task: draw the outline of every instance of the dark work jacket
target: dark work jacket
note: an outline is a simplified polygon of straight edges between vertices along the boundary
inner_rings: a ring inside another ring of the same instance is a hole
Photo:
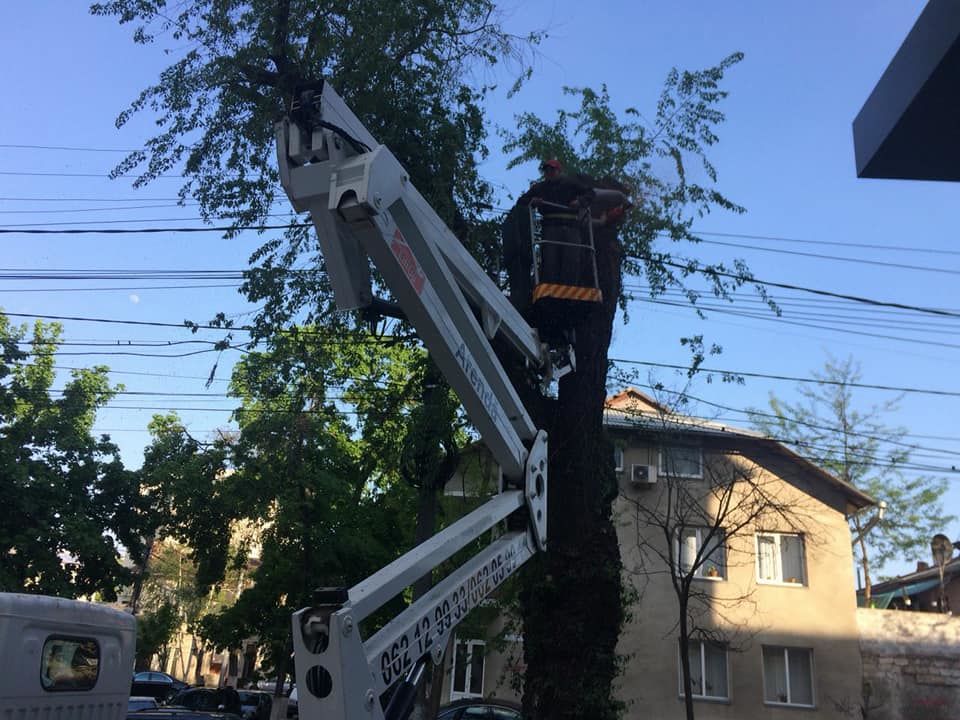
[[[562,176],[553,179],[543,180],[532,185],[518,200],[518,205],[529,205],[532,199],[539,198],[546,202],[561,205],[569,209],[563,210],[549,206],[541,206],[539,210],[542,217],[544,226],[555,225],[577,225],[577,209],[569,206],[573,200],[581,199],[581,206],[587,206],[594,196],[593,189],[576,179],[566,176]]]

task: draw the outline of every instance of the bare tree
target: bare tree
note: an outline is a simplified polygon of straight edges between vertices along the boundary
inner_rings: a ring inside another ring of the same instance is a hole
[[[763,442],[744,434],[731,437],[660,406],[659,416],[648,413],[637,414],[637,431],[655,463],[657,479],[639,491],[620,494],[636,521],[637,566],[629,569],[644,588],[655,582],[669,584],[676,601],[676,622],[664,631],[669,635],[678,634],[681,678],[687,720],[695,718],[693,696],[708,694],[701,667],[695,680],[691,671],[691,646],[723,647],[732,651],[745,650],[758,628],[751,629],[742,619],[746,611],[754,615],[753,584],[726,582],[719,586],[709,579],[726,579],[732,567],[753,565],[755,558],[754,534],[761,530],[800,535],[807,542],[815,542],[817,525],[812,504],[804,502],[802,493],[785,492],[784,480],[765,466]],[[784,580],[802,582],[802,567],[793,579],[785,567]]]

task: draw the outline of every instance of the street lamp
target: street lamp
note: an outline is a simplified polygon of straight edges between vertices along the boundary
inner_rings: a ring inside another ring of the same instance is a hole
[[[932,538],[931,545],[932,554],[939,571],[939,609],[941,613],[946,612],[944,577],[945,567],[951,558],[953,553],[953,545],[947,536],[941,534],[937,534]]]

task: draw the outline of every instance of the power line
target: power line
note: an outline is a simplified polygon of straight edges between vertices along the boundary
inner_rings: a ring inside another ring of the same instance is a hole
[[[75,221],[45,222],[32,222],[9,224],[5,227],[10,229],[56,227],[67,225],[75,226],[82,225],[94,225],[98,224],[109,225],[127,224],[135,222],[153,223],[166,222],[205,221],[205,217],[199,216],[190,217],[160,218],[148,218],[105,220]],[[267,214],[266,217],[289,217],[289,213]],[[221,220],[230,219],[229,215],[217,218]],[[305,227],[310,225],[304,223]]]
[[[889,307],[910,310],[923,313],[960,318],[960,313],[933,308],[923,307],[900,303],[876,300],[869,298],[791,284],[759,279],[754,277],[747,277],[746,282],[819,295],[827,297],[832,297],[880,307]],[[688,266],[678,263],[655,258],[648,256],[637,256],[633,259],[643,261],[658,262],[666,266],[685,271],[689,270]],[[714,275],[740,281],[745,279],[732,273],[716,270],[707,270],[699,267],[697,271],[701,274]]]
[[[43,271],[15,268],[0,268],[0,279],[25,280],[87,280],[91,279],[112,280],[183,279],[240,279],[261,272],[256,268],[246,270],[156,269],[132,270],[116,269],[81,269],[77,270],[49,268]],[[308,270],[285,270],[282,274],[307,274],[320,271]]]
[[[0,171],[0,176],[26,176],[49,177],[75,177],[98,178],[106,180],[120,178],[137,178],[141,176],[134,174],[125,174],[112,176],[108,173],[76,173],[33,171]],[[156,175],[155,179],[182,179],[188,176],[178,175]]]
[[[9,214],[41,214],[45,215],[56,214],[72,214],[86,212],[124,211],[144,209],[162,209],[180,207],[195,207],[199,205],[198,203],[173,204],[165,204],[134,205],[115,207],[87,208],[78,208],[55,210],[0,210],[0,214],[8,215]],[[133,222],[132,219],[127,222]]]
[[[108,368],[107,372],[112,375],[125,375],[151,377],[180,380],[195,380],[226,383],[232,382],[227,378],[211,378],[200,376],[177,375],[170,373],[154,373],[142,371],[116,370],[112,368]],[[59,370],[85,370],[89,368],[61,365],[54,365],[52,369]]]
[[[887,251],[912,252],[952,255],[960,255],[960,251],[930,248],[924,248],[908,246],[898,246],[864,243],[828,241],[804,239],[779,236],[721,232],[696,230],[693,234],[720,237],[727,237],[791,243],[852,248],[871,249]],[[662,237],[671,237],[666,233],[657,233]]]
[[[773,316],[734,310],[717,308],[715,312],[722,314],[781,323],[783,324],[835,332],[842,332],[848,335],[854,335],[925,345],[955,349],[960,349],[960,344],[949,343],[915,338],[908,338],[856,330],[840,327],[832,327]],[[675,302],[644,299],[638,299],[639,301],[659,305],[689,309],[696,308],[688,304]]]
[[[190,329],[194,327],[221,331],[226,330],[240,330],[249,332],[255,329],[247,326],[239,326],[227,328],[218,326],[198,324],[194,326],[188,326],[183,323],[175,323],[152,321],[141,321],[86,317],[8,312],[4,311],[3,314],[9,317],[34,318],[40,318],[49,320],[86,322],[155,327],[165,327],[181,329]]]
[[[680,300],[664,299],[660,297],[634,297],[634,301],[652,304],[660,304],[673,307],[739,315],[747,318],[787,322],[797,322],[803,320],[810,320],[844,328],[852,326],[871,328],[907,330],[913,332],[935,332],[940,337],[945,332],[956,332],[960,327],[954,319],[924,316],[924,320],[918,320],[915,315],[886,316],[882,314],[869,315],[862,312],[847,314],[834,310],[827,312],[804,311],[791,304],[777,303],[781,313],[775,316],[769,308],[756,306],[741,308],[741,301],[737,300],[736,304],[703,302],[699,299],[695,304],[686,299]]]
[[[86,229],[82,228],[62,229],[57,230],[37,228],[0,228],[0,234],[54,235],[115,234],[146,234],[169,233],[201,233],[239,231],[254,231],[281,230],[312,227],[312,224],[292,222],[288,224],[249,226],[217,226],[195,227],[153,228],[108,228]],[[183,221],[182,218],[169,221]]]
[[[0,293],[65,292],[92,292],[115,291],[136,291],[140,292],[154,290],[210,289],[227,288],[239,288],[240,284],[194,284],[159,286],[131,286],[111,287],[107,286],[97,287],[81,287],[9,288],[0,288]]]
[[[803,297],[802,295],[790,294],[774,298],[778,307],[785,308],[792,307],[806,309],[828,309],[832,314],[838,306],[848,312],[867,313],[874,313],[886,316],[913,316],[912,311],[893,308],[880,308],[852,303],[846,300],[826,297]],[[652,297],[670,297],[682,299],[689,302],[684,291],[678,288],[668,288],[651,295],[651,286],[638,283],[624,284],[625,289],[644,292]],[[767,301],[751,292],[739,291],[730,291],[729,296],[738,304],[760,305],[765,308],[769,307]],[[705,297],[714,294],[709,287],[695,291]],[[945,308],[959,313],[960,311],[953,308]],[[702,298],[696,302],[702,302]]]
[[[76,316],[44,315],[9,312],[3,314],[13,317],[31,318],[40,317],[52,320],[64,320],[139,326],[176,328],[182,330],[191,328],[181,323],[170,323],[151,321],[138,321]],[[868,384],[851,384],[851,386],[900,392],[950,396],[959,396],[960,392],[948,390],[940,390]],[[703,369],[708,372],[739,374],[744,376],[783,380],[796,382],[817,383],[816,379],[724,369]],[[256,329],[251,326],[236,326],[228,328],[218,326],[197,324],[196,328],[223,331],[241,331],[250,332]],[[684,366],[661,364],[637,360],[612,358],[616,362],[654,366],[685,370]],[[311,331],[299,331],[305,336],[319,335],[331,339],[336,337],[330,333]]]
[[[234,350],[243,353],[250,353],[248,349],[242,346],[231,345],[221,348],[213,348],[180,353],[150,353],[126,351],[93,351],[85,352],[57,351],[57,355],[67,357],[82,357],[119,356],[174,359],[197,356],[197,355],[221,352],[228,350]]]
[[[196,324],[173,323],[154,321],[141,321],[75,316],[70,316],[0,311],[0,314],[10,317],[33,318],[61,321],[73,321],[153,327],[166,327],[187,330],[200,329],[221,331],[233,331],[256,332],[256,328],[252,326],[242,326],[238,325],[229,327],[196,323]],[[323,331],[295,329],[297,330],[282,330],[282,334],[301,336],[305,338],[317,337],[332,342],[343,342],[343,334],[331,331]],[[403,339],[396,336],[380,336],[364,332],[362,342],[374,343],[378,344],[393,342]]]
[[[109,341],[80,341],[52,340],[36,343],[42,346],[59,348],[64,346],[97,347],[168,347],[184,345],[218,345],[217,341],[193,339],[194,340],[169,340],[147,341],[143,340]],[[17,344],[23,346],[35,346],[34,340],[20,340]]]
[[[844,382],[764,373],[711,368],[700,368],[700,372],[707,372],[795,382],[879,390],[953,397],[960,397],[960,391],[954,391],[892,386],[852,382]],[[681,370],[689,370],[687,366],[663,363],[615,358],[610,358],[611,362]]]
[[[310,223],[291,223],[281,225],[237,226],[182,227],[172,228],[109,228],[83,229],[77,228],[57,230],[38,229],[0,228],[0,234],[151,234],[168,232],[176,233],[233,232],[248,230],[262,231],[312,227]],[[960,313],[951,311],[887,301],[882,301],[860,296],[750,277],[747,281],[756,284],[842,299],[879,307],[889,307],[948,317],[960,318]],[[648,256],[636,256],[634,260],[657,262],[669,267],[686,271],[690,268],[686,265]],[[734,274],[717,270],[706,271],[701,268],[698,272],[740,281],[744,279]]]
[[[160,198],[120,198],[116,197],[106,198],[93,198],[87,197],[83,198],[71,197],[15,197],[6,196],[0,197],[0,201],[31,202],[179,202],[180,197]]]
[[[960,270],[925,266],[921,266],[860,258],[852,258],[848,257],[805,252],[775,248],[770,248],[729,242],[705,240],[700,240],[704,244],[731,247],[778,254],[860,264],[900,269],[940,273],[956,275],[960,274]]]
[[[103,153],[123,153],[127,154],[137,151],[124,149],[66,146],[37,145],[25,144],[0,144],[0,148],[5,149],[55,150],[58,151],[73,151]]]
[[[671,394],[685,397],[710,406],[744,415],[766,417],[777,419],[784,419],[779,416],[754,410],[744,410],[713,402],[695,396],[683,391],[672,390],[667,388],[641,384],[639,386],[658,392],[666,392]],[[846,432],[847,435],[873,440],[883,443],[901,446],[910,450],[929,449],[906,443],[894,441],[865,433],[854,433]],[[889,467],[919,470],[919,471],[953,473],[960,472],[956,467],[945,468],[937,466],[896,464]],[[793,419],[785,419],[794,424],[835,433],[843,433],[842,429],[829,427]],[[762,436],[768,439],[801,447],[803,444],[796,440],[784,439]],[[709,418],[698,418],[694,416],[687,416],[691,421],[702,420],[709,420]],[[957,453],[947,450],[932,449],[949,455]]]

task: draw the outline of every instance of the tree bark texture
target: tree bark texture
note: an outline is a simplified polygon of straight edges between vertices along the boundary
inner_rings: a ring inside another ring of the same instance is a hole
[[[611,449],[605,437],[603,419],[609,347],[621,282],[621,249],[615,228],[599,228],[594,232],[602,303],[575,309],[571,314],[575,331],[576,371],[560,379],[558,399],[534,399],[528,405],[538,425],[549,430],[548,550],[533,559],[524,572],[520,602],[524,625],[524,652],[527,669],[524,684],[524,715],[540,720],[564,718],[611,720],[619,716],[622,706],[614,697],[614,682],[620,667],[616,646],[624,616],[619,546],[612,516],[612,502],[618,494]]]

